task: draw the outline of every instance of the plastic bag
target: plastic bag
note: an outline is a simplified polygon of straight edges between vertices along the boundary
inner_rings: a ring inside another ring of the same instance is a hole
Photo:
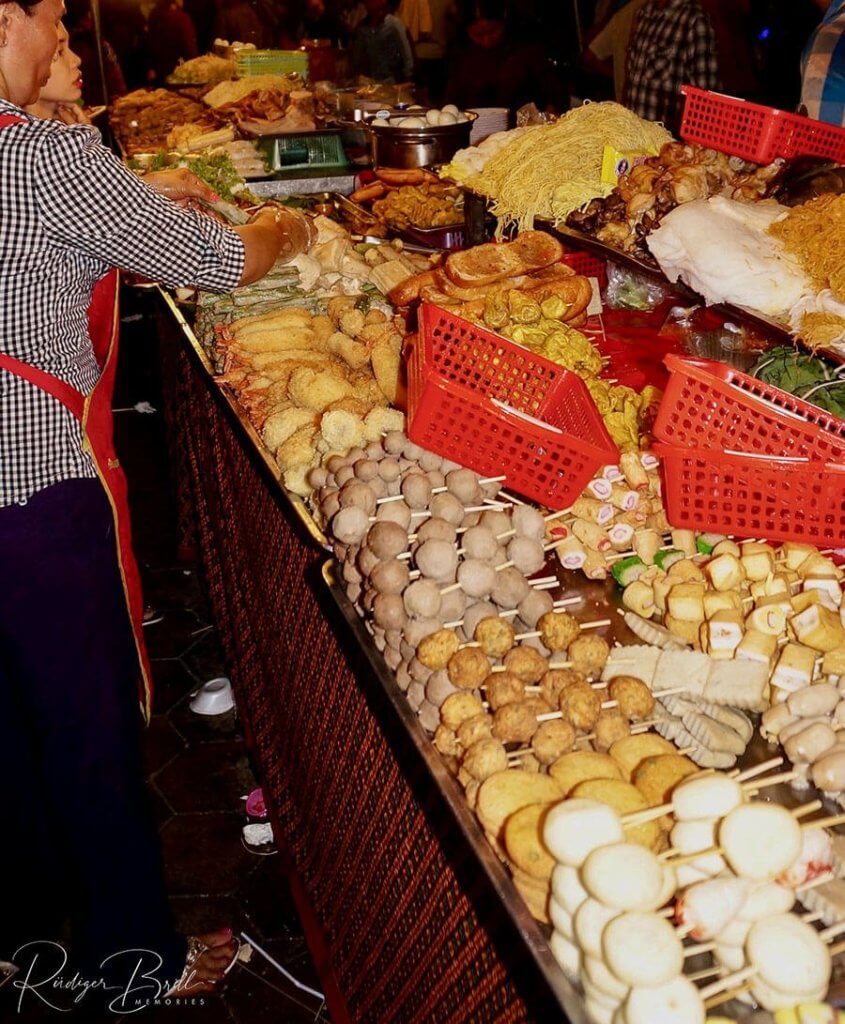
[[[653,278],[630,270],[609,260],[607,266],[608,282],[604,298],[607,305],[614,309],[652,310],[668,299],[672,293],[668,286]]]

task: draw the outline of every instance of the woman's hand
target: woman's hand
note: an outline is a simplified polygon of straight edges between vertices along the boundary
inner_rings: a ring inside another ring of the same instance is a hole
[[[200,201],[208,203],[218,203],[222,199],[215,192],[198,177],[186,168],[177,168],[170,170],[152,171],[144,175],[143,180],[160,194],[184,207],[194,207]]]
[[[87,125],[91,123],[90,119],[80,105],[71,103],[65,104],[59,103],[56,108],[56,119],[66,124],[80,124]]]

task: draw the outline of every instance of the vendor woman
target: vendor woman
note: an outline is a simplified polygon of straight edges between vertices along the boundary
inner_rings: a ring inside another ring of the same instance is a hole
[[[111,443],[110,392],[114,371],[115,325],[111,268],[123,268],[171,286],[193,285],[222,292],[259,279],[281,255],[293,255],[306,245],[308,230],[297,214],[264,212],[243,228],[227,229],[196,210],[181,208],[127,171],[89,127],[40,119],[25,111],[48,81],[60,34],[63,0],[0,0],[0,776],[3,788],[3,840],[0,844],[0,960],[29,963],[35,944],[54,937],[56,923],[69,919],[73,970],[123,986],[144,950],[140,970],[155,976],[138,996],[154,999],[182,979],[182,995],[208,991],[219,981],[235,950],[229,930],[189,940],[175,932],[169,914],[156,832],[145,805],[141,759],[139,702],[148,715],[150,694],[140,630],[140,593],[128,543],[124,483]],[[188,175],[160,176],[154,187],[177,199],[208,198],[211,193]],[[41,949],[43,970],[61,967]]]

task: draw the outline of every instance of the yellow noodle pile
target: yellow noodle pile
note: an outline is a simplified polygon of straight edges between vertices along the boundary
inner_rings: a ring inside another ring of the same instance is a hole
[[[772,225],[769,232],[782,241],[786,248],[798,258],[804,270],[819,290],[830,289],[838,301],[845,302],[845,195],[831,195],[821,196],[802,205],[792,208],[784,219]]]
[[[583,208],[591,199],[611,193],[613,184],[600,180],[605,147],[609,146],[619,152],[656,154],[671,137],[661,125],[643,120],[616,102],[588,103],[569,112],[554,123],[523,134],[489,159],[480,174],[470,180],[470,187],[488,197],[502,227],[515,224],[521,230],[533,228],[535,218],[561,223],[573,210]]]

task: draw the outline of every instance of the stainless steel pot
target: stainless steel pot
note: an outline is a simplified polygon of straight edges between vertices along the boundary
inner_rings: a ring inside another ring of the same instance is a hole
[[[444,126],[427,126],[423,128],[402,128],[374,119],[367,122],[373,166],[409,169],[447,164],[457,151],[469,146],[472,123],[477,115],[468,112],[468,121]]]

